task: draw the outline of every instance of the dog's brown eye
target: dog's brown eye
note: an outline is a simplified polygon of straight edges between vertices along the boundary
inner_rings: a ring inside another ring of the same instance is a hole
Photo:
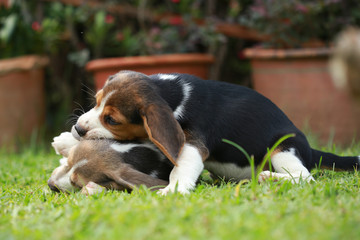
[[[117,122],[109,115],[106,115],[108,116],[105,116],[105,122],[109,124],[110,125],[117,125],[121,124]]]

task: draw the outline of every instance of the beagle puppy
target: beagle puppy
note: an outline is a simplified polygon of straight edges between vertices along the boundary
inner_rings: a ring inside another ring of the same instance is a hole
[[[157,74],[149,76],[141,73],[130,71],[122,71],[109,77],[103,88],[96,95],[96,106],[81,116],[72,128],[72,134],[77,139],[94,139],[103,138],[119,140],[139,140],[148,139],[156,145],[160,150],[174,165],[169,177],[169,184],[164,188],[160,190],[160,194],[177,191],[183,194],[187,193],[195,187],[196,181],[204,167],[215,175],[237,180],[251,177],[251,169],[248,161],[242,152],[222,140],[226,139],[235,142],[246,150],[248,154],[254,156],[256,166],[261,163],[269,148],[273,146],[276,141],[285,135],[291,133],[296,135],[284,141],[274,152],[271,157],[272,168],[274,172],[264,171],[260,174],[260,181],[271,177],[288,179],[297,183],[301,178],[309,182],[313,179],[309,171],[321,162],[321,166],[351,170],[357,167],[360,163],[359,157],[341,157],[312,149],[303,133],[298,129],[294,125],[283,112],[268,99],[251,89],[241,86],[218,81],[203,80],[191,75],[183,74]]]
[[[72,192],[81,189],[83,193],[89,195],[100,192],[104,189],[123,190],[131,191],[135,187],[142,185],[154,189],[159,189],[159,186],[166,186],[173,165],[166,158],[152,143],[119,142],[107,139],[101,140],[90,140],[76,141],[68,131],[55,138],[52,144],[58,154],[65,156],[60,161],[61,165],[54,170],[48,182],[48,185],[52,191]]]

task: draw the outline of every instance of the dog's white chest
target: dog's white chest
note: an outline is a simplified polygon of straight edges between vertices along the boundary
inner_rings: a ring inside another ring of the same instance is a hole
[[[251,168],[250,166],[246,167],[240,167],[233,163],[221,163],[214,161],[205,161],[204,163],[206,171],[207,170],[216,176],[225,180],[230,181],[239,181],[245,179],[251,179]]]

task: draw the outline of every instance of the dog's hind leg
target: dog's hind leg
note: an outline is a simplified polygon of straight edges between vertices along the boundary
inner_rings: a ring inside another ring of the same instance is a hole
[[[314,180],[309,171],[303,164],[301,160],[296,156],[294,147],[289,149],[290,150],[280,152],[273,155],[271,159],[271,163],[275,171],[276,172],[264,171],[259,174],[259,181],[261,182],[268,178],[283,179],[287,179],[294,183],[298,183],[302,180],[309,182]]]

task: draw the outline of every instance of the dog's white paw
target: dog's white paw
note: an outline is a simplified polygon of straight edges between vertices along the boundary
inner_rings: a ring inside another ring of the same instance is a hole
[[[260,171],[258,178],[258,182],[260,182],[260,183],[265,181],[267,179],[271,178],[272,173],[269,171],[262,171],[261,173]]]
[[[189,194],[192,189],[194,188],[194,184],[169,184],[168,186],[162,189],[158,190],[157,194],[165,196],[169,193],[179,192],[180,194],[185,195]]]
[[[160,188],[157,192],[158,195],[165,196],[169,193],[170,189],[168,187],[164,187],[166,188],[161,189]]]
[[[89,182],[87,185],[82,188],[81,193],[81,194],[88,195],[86,196],[97,194],[102,192],[106,190],[104,187],[97,184],[93,182]]]
[[[69,132],[63,132],[58,136],[53,139],[52,145],[56,152],[56,153],[65,157],[68,157],[69,152],[72,147],[78,144],[79,141],[75,139],[71,133]]]

